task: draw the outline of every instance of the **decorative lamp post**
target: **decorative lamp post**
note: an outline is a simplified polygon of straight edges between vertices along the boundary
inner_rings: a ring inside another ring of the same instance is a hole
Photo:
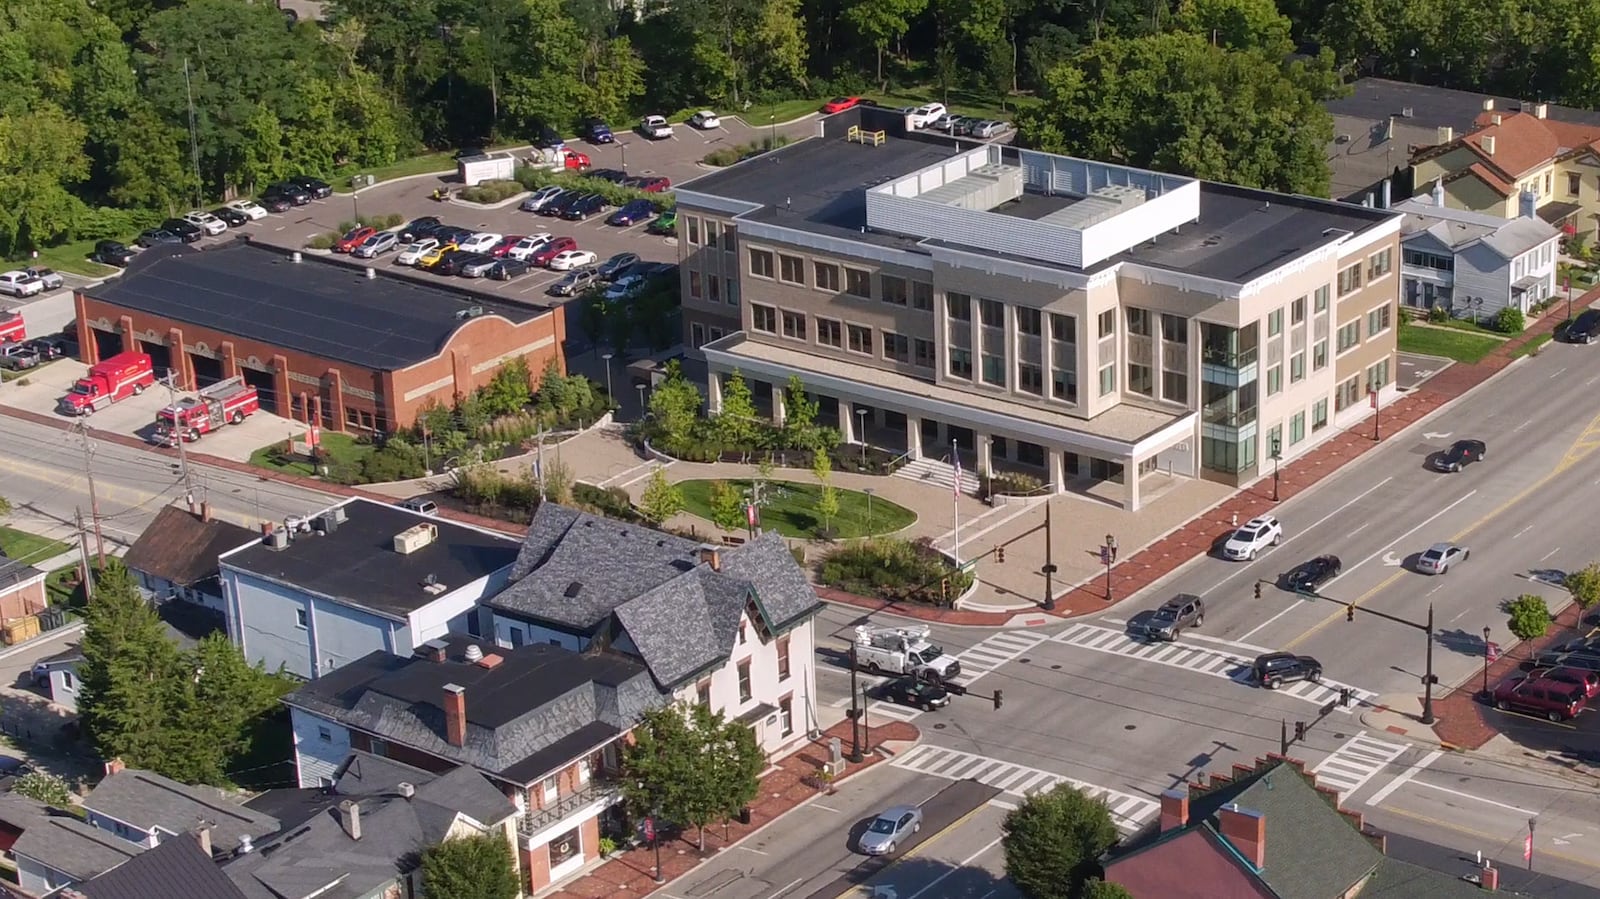
[[[614,400],[614,395],[612,391],[611,370],[611,360],[614,356],[614,352],[605,352],[601,357],[605,364],[606,384],[608,398]]]
[[[873,511],[872,500],[875,490],[873,487],[865,487],[862,492],[867,496],[867,535],[870,536],[873,530]]]
[[[1278,502],[1280,498],[1279,488],[1280,480],[1279,464],[1281,459],[1281,439],[1274,435],[1271,439],[1271,458],[1274,463],[1273,480],[1273,501]]]
[[[861,461],[864,469],[866,465],[867,442],[865,431],[865,422],[867,414],[869,410],[865,408],[857,408],[853,411],[857,418],[857,438],[861,445]]]
[[[1483,627],[1484,648],[1482,672],[1482,694],[1486,700],[1490,697],[1488,674],[1491,628],[1487,625]]]
[[[1105,587],[1106,601],[1111,602],[1114,597],[1112,581],[1112,567],[1115,563],[1117,551],[1117,541],[1114,535],[1108,533],[1101,548],[1102,559],[1106,567],[1106,582]]]

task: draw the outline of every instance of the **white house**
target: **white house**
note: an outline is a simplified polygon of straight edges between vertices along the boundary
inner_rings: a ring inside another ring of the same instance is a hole
[[[1508,306],[1527,314],[1533,305],[1553,297],[1556,289],[1556,267],[1561,235],[1558,229],[1531,214],[1508,220],[1495,215],[1444,207],[1436,194],[1416,197],[1395,204],[1394,210],[1406,214],[1402,224],[1401,304],[1424,312],[1441,305],[1457,318],[1474,317],[1486,321]]]

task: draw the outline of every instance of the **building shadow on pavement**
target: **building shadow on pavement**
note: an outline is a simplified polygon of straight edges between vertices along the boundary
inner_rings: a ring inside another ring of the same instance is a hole
[[[831,884],[809,895],[808,899],[838,899],[841,892],[852,889],[864,899],[908,899],[912,896],[935,897],[939,899],[1012,899],[1021,895],[1010,882],[983,868],[919,855],[908,858],[864,858],[859,865]],[[952,854],[969,855],[981,847],[964,845],[958,848],[943,847]],[[991,850],[998,859],[999,846]]]

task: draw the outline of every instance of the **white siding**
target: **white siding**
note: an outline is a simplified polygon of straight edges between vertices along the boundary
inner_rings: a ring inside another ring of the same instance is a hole
[[[303,788],[316,788],[324,785],[324,778],[331,783],[337,769],[350,753],[350,735],[348,730],[340,725],[297,708],[290,708],[299,786]]]

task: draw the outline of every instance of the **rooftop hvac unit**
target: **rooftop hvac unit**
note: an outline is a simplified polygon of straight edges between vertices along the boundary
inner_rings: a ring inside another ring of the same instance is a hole
[[[286,529],[274,528],[266,537],[266,544],[270,549],[279,550],[285,549],[289,544],[289,535]]]
[[[430,523],[421,523],[413,526],[395,535],[393,539],[394,550],[400,554],[409,554],[419,551],[437,540],[437,525]]]

